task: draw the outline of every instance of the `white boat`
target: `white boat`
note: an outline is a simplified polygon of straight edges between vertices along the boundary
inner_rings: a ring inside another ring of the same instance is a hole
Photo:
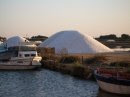
[[[41,63],[40,62],[42,58],[39,56],[38,57],[37,51],[33,49],[34,50],[23,50],[19,49],[21,47],[17,47],[18,49],[18,50],[12,49],[8,51],[1,53],[1,56],[0,57],[4,56],[2,57],[4,58],[0,58],[0,69],[3,70],[7,70],[12,69],[10,70],[25,69],[34,69],[41,66]]]

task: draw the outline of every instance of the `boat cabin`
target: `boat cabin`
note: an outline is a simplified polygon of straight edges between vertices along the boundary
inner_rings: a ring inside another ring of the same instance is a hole
[[[18,56],[19,57],[24,58],[29,57],[33,57],[37,56],[37,52],[35,51],[19,51]]]

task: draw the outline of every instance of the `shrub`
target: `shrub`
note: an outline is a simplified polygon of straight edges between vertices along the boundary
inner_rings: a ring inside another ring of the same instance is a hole
[[[79,57],[75,56],[63,56],[62,58],[61,56],[60,63],[75,63],[80,61]]]
[[[42,58],[42,60],[47,60],[45,61],[50,60],[56,61],[60,59],[56,56],[52,55],[44,55]]]
[[[84,63],[89,64],[102,63],[105,61],[106,61],[106,57],[102,56],[93,56],[95,57],[85,59]]]
[[[110,66],[117,66],[118,68],[118,66],[122,67],[126,67],[130,66],[130,63],[126,62],[122,62],[124,61],[120,62],[114,62],[110,63]]]
[[[42,60],[48,60],[49,58],[49,56],[44,56],[43,55]]]

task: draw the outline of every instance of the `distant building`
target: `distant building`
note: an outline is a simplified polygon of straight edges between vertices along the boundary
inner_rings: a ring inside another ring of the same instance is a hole
[[[3,52],[7,50],[6,45],[3,44],[3,42],[0,42],[0,52]]]
[[[19,43],[26,42],[30,42],[28,40],[22,37],[17,36],[13,36],[15,37],[12,37],[6,40],[4,43],[7,47],[7,48],[11,47],[18,46],[21,44]]]
[[[110,39],[105,42],[115,42],[115,40]]]

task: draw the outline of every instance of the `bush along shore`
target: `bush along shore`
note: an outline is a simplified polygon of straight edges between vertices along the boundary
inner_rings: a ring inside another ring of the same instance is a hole
[[[71,75],[77,77],[85,79],[89,79],[90,78],[92,74],[92,70],[87,68],[88,67],[81,65],[83,64],[75,63],[68,64],[70,63],[67,64],[66,62],[66,64],[60,63],[55,62],[50,60],[51,61],[47,60],[49,61],[42,61],[42,67],[45,68],[52,70],[58,71],[62,73]]]
[[[41,60],[42,66],[42,67],[48,69],[57,71],[62,73],[71,75],[79,78],[87,79],[91,79],[95,78],[93,76],[93,70],[87,65],[82,64],[81,59],[80,61],[79,57],[75,56],[67,56],[55,57],[54,59],[54,56],[50,58],[50,55],[48,58],[47,56],[45,57],[46,56],[42,57],[42,62]],[[85,61],[86,63],[86,60]]]
[[[76,56],[72,56],[66,55],[68,56],[46,56],[42,57],[42,62],[41,60],[42,66],[42,67],[48,69],[60,72],[66,74],[68,74],[79,78],[88,79],[93,79],[93,80],[95,79],[93,75],[94,70],[98,67],[117,67],[118,64],[118,67],[126,67],[124,68],[130,67],[130,63],[124,62],[113,62],[108,64],[104,62],[108,62],[106,57],[104,56],[94,56],[89,58],[83,59],[80,58]]]

